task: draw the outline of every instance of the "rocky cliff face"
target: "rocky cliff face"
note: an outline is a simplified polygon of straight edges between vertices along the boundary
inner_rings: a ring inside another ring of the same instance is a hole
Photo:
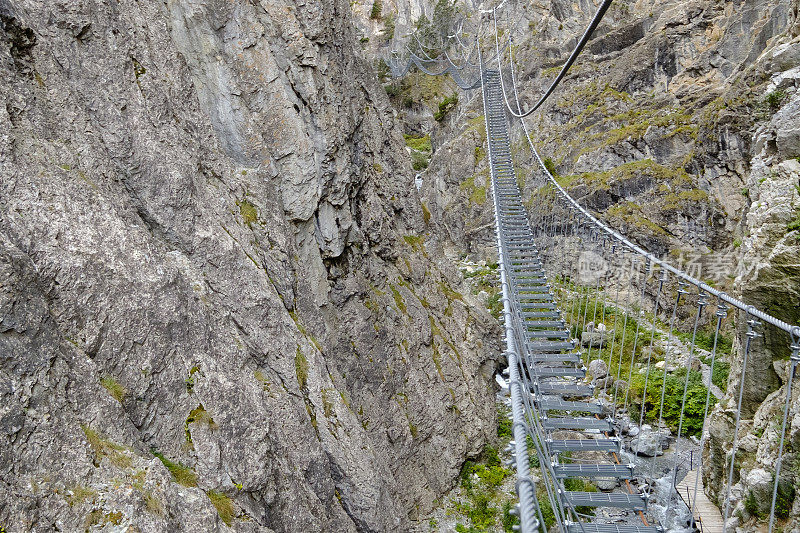
[[[457,274],[431,241],[386,96],[360,55],[346,2],[131,2],[0,0],[0,435],[0,525],[10,531],[76,530],[110,524],[142,531],[380,531],[401,527],[449,488],[465,456],[477,453],[495,428],[492,377],[498,327],[462,293]]]

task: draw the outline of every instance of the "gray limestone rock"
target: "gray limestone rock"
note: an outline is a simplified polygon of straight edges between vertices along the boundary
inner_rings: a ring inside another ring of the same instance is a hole
[[[411,516],[426,509],[453,485],[466,456],[474,456],[495,433],[493,374],[500,333],[496,323],[465,292],[457,272],[430,236],[385,94],[358,50],[346,2],[133,2],[0,0],[0,469],[0,524],[10,531],[83,530],[88,524],[128,527],[141,531],[382,531],[407,528]]]
[[[631,440],[630,445],[630,451],[640,456],[653,457],[663,455],[661,441],[661,437],[658,432],[653,430],[651,426],[646,424],[641,426],[640,430],[636,437]]]
[[[591,375],[593,379],[597,380],[605,378],[608,374],[608,366],[606,362],[601,359],[595,359],[590,362],[588,366],[588,370]]]

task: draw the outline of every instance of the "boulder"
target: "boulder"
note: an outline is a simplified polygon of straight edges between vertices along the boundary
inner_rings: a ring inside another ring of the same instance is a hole
[[[606,391],[612,387],[614,382],[614,378],[610,376],[606,376],[606,377],[598,379],[594,379],[593,382],[597,391],[599,391],[606,390]]]
[[[581,334],[581,344],[585,347],[602,348],[611,336],[610,334],[604,331],[583,331]]]
[[[641,456],[652,457],[662,455],[661,437],[658,432],[653,431],[652,427],[648,425],[642,425],[637,437],[631,440],[630,445],[631,452]]]
[[[601,359],[596,359],[589,362],[588,370],[591,374],[594,380],[598,380],[604,378],[608,375],[608,367],[605,361]]]

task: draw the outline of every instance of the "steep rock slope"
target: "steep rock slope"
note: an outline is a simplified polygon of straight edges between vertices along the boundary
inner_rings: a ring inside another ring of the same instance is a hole
[[[0,458],[0,524],[10,531],[74,530],[101,524],[130,525],[140,531],[295,531],[380,531],[400,526],[449,488],[465,456],[477,453],[494,429],[492,374],[498,327],[459,292],[455,271],[426,240],[426,227],[385,95],[358,54],[346,2],[132,2],[0,0],[0,271]]]

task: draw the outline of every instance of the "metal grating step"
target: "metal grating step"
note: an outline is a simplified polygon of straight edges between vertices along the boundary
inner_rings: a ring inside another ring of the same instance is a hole
[[[583,523],[580,524],[567,522],[567,533],[662,533],[661,528],[650,526],[643,526],[616,524],[605,524]]]
[[[578,464],[552,465],[556,477],[563,478],[585,477],[589,478],[606,477],[622,479],[631,479],[635,476],[633,472],[634,468],[633,465],[601,464]]]
[[[548,293],[539,293],[537,294],[524,294],[518,295],[518,300],[521,302],[552,301],[553,297]]]
[[[557,312],[524,312],[519,314],[524,318],[553,318],[560,317],[560,312],[556,311]]]
[[[576,439],[558,440],[548,439],[546,442],[550,453],[578,452],[587,451],[599,451],[611,453],[620,453],[621,443],[620,439],[614,438],[610,439]]]
[[[549,352],[568,351],[575,349],[575,343],[571,341],[538,341],[534,342],[528,342],[527,345],[528,349],[535,351]],[[553,305],[551,304],[523,304],[522,307],[527,308],[532,306],[545,305]]]
[[[552,363],[560,362],[567,363],[581,363],[581,354],[577,352],[575,353],[538,353],[530,355],[528,358],[529,363],[545,363],[543,362]]]
[[[540,320],[524,319],[523,325],[529,328],[549,327],[547,328],[565,328],[565,322],[562,320],[553,321],[549,320]]]
[[[582,385],[566,383],[559,383],[545,382],[538,385],[539,393],[547,395],[574,396],[591,396],[594,392],[594,387],[590,385]]]
[[[566,429],[577,430],[589,430],[610,431],[613,427],[609,420],[600,419],[589,417],[559,417],[557,418],[543,418],[542,423],[542,427],[546,430]]]
[[[556,310],[557,306],[552,303],[527,303],[520,306],[523,312],[538,309]]]
[[[528,293],[549,293],[550,289],[550,285],[545,283],[543,284],[517,283],[515,286],[516,290],[521,293],[523,292]]]
[[[533,331],[527,331],[526,335],[528,339],[570,339],[570,333],[565,330],[535,330]]]
[[[541,378],[564,377],[568,377],[581,378],[585,377],[585,370],[581,368],[569,367],[548,367],[540,366],[538,367],[531,368],[527,371],[533,376]]]
[[[540,410],[558,410],[572,412],[584,412],[598,414],[602,413],[602,406],[598,404],[578,401],[569,401],[557,397],[543,398],[537,401],[536,402]]]
[[[612,507],[629,509],[634,510],[646,510],[647,506],[646,500],[638,494],[634,495],[619,493],[585,492],[567,491],[564,494],[568,502],[575,506],[604,507]]]

